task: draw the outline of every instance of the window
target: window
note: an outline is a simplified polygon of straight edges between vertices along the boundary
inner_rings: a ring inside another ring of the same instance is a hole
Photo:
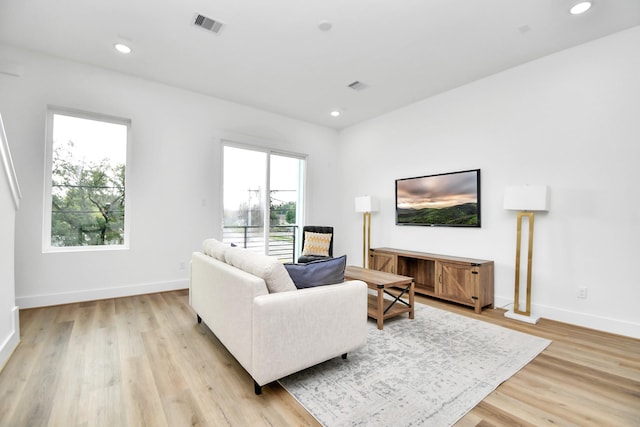
[[[304,156],[272,152],[264,149],[225,145],[223,149],[223,202],[224,210],[223,241],[277,257],[283,261],[294,261],[299,250],[299,237],[303,208]]]
[[[128,232],[126,210],[126,166],[130,121],[101,115],[50,108],[47,117],[47,167],[45,179],[44,250],[51,251],[78,249],[107,249],[124,248],[128,246]]]

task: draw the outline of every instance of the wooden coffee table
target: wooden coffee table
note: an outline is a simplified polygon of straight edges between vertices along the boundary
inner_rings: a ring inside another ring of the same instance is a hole
[[[369,288],[377,291],[377,295],[368,295],[368,316],[377,320],[377,325],[378,329],[383,330],[383,320],[397,316],[403,313],[409,313],[409,319],[414,319],[414,281],[412,277],[398,275],[390,273],[353,266],[347,266],[345,270],[345,280],[360,280],[366,282]],[[397,293],[393,293],[388,290],[390,288],[399,288]],[[394,298],[393,300],[384,299],[384,293]],[[408,292],[408,302],[402,298]]]

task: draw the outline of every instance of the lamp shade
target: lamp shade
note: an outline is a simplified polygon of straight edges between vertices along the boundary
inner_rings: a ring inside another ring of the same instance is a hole
[[[360,196],[355,198],[355,209],[357,213],[374,212],[378,211],[378,203],[376,199],[369,196]]]
[[[506,187],[504,195],[504,209],[508,210],[529,211],[549,211],[549,190],[547,185],[524,185],[522,186],[512,186]]]

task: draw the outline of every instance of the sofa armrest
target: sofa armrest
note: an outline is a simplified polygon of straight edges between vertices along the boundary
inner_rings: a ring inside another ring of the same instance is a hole
[[[248,371],[251,365],[252,343],[252,303],[257,296],[268,294],[264,280],[201,253],[193,253],[191,258],[190,303],[194,310],[203,320],[208,327],[241,364]]]
[[[263,385],[303,369],[356,349],[366,344],[367,332],[367,287],[364,282],[355,280],[340,284],[317,287],[255,297],[253,305],[253,350],[251,375],[258,384]]]

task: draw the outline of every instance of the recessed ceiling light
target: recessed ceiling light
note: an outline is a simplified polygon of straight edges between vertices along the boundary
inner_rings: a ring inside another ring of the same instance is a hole
[[[518,28],[519,32],[523,34],[528,32],[531,31],[531,27],[528,25],[523,25]]]
[[[590,9],[592,5],[593,4],[589,1],[583,1],[585,2],[580,2],[576,4],[570,9],[570,13],[574,15],[578,15],[583,13]]]
[[[121,53],[126,54],[130,53],[132,51],[130,47],[122,43],[117,43],[115,44],[114,45],[115,49]]]
[[[330,114],[333,117],[337,117],[341,115],[340,111],[334,110],[335,111],[331,111]]]
[[[323,20],[318,23],[318,28],[319,30],[324,32],[329,31],[332,27],[332,23],[326,20]]]

